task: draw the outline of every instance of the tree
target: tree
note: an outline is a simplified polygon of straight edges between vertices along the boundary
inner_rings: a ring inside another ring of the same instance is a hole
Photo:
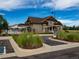
[[[63,28],[63,30],[79,30],[79,26],[68,26],[64,25]]]
[[[0,15],[0,30],[8,30],[8,22],[4,19],[2,15]]]
[[[5,29],[8,30],[8,24],[6,20],[4,20],[3,27],[4,31]]]

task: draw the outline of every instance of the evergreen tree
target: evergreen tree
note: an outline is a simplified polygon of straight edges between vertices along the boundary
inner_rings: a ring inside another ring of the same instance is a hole
[[[79,30],[79,26],[68,26],[64,25],[63,28],[63,30]]]
[[[0,30],[8,30],[8,22],[4,19],[2,15],[0,15]]]

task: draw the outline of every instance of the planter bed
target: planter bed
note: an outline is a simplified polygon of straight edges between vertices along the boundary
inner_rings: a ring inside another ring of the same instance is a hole
[[[34,49],[39,48],[43,46],[41,37],[37,36],[36,35],[35,37],[33,33],[21,33],[21,34],[17,36],[18,35],[13,35],[13,38],[18,45],[20,47],[24,49]]]
[[[60,42],[48,39],[50,38],[48,37],[43,37],[44,43],[51,46],[61,45],[64,44],[68,44],[66,43]]]

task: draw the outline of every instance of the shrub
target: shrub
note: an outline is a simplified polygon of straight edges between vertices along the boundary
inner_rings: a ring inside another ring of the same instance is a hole
[[[15,41],[17,40],[17,36],[13,35],[12,36]]]
[[[69,33],[69,31],[67,30],[63,30],[67,33]]]
[[[21,34],[20,34],[16,40],[16,42],[17,42],[19,46],[23,48],[25,46],[26,42],[26,35],[27,34],[23,33]]]
[[[26,43],[26,47],[31,48],[36,48],[42,46],[42,41],[40,37],[38,36],[34,36],[30,34],[30,35],[27,41],[29,42]]]
[[[1,36],[2,31],[0,28],[0,34]]]
[[[63,31],[60,31],[57,36],[58,39],[66,39],[67,37],[67,33]]]
[[[23,33],[18,36],[17,37],[13,36],[14,39],[20,47],[25,48],[31,49],[35,48],[39,48],[39,47],[43,46],[42,41],[42,39],[38,36],[34,36],[33,33]]]

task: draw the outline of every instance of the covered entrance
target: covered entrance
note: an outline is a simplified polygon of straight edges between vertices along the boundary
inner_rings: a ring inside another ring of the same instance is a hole
[[[45,32],[54,33],[52,34],[57,35],[58,31],[59,33],[60,27],[58,26],[46,26],[45,28]]]

